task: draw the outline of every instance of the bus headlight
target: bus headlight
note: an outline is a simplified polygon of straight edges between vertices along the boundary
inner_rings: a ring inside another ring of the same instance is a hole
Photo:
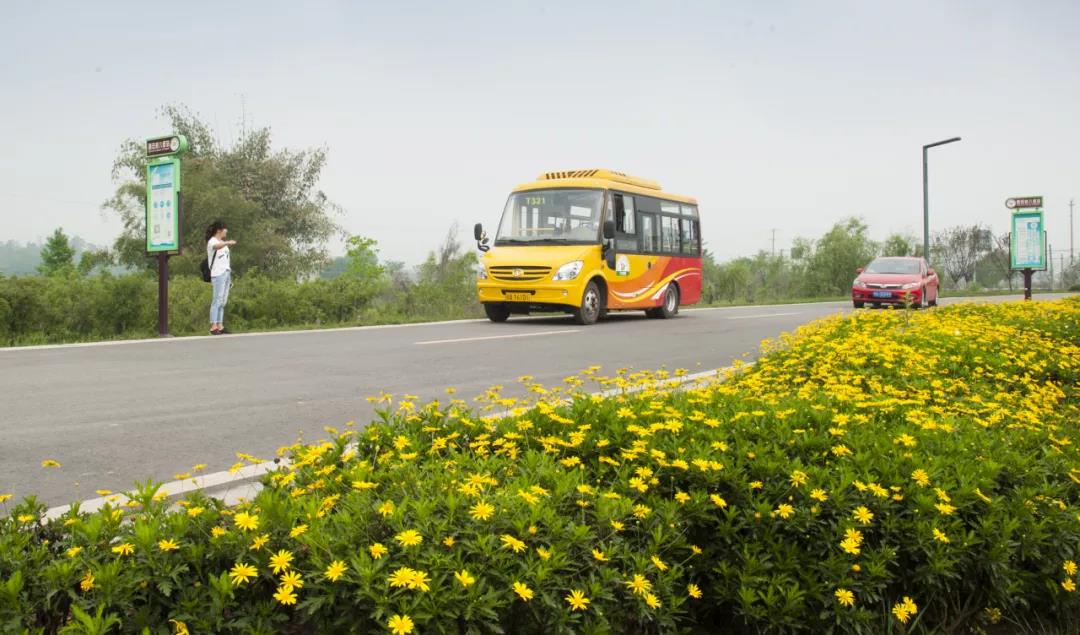
[[[583,261],[578,260],[562,265],[556,272],[553,277],[553,281],[568,280],[574,280],[579,274],[583,266]]]
[[[484,280],[488,279],[488,275],[485,267],[481,266],[476,270],[477,279]]]

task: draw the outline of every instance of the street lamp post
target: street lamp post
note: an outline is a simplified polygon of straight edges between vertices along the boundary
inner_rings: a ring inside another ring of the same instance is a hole
[[[927,149],[959,141],[961,137],[956,137],[945,140],[936,142],[922,146],[923,184],[923,205],[924,237],[923,246],[924,248],[923,257],[929,264],[930,260],[929,223],[928,200],[928,172]]]

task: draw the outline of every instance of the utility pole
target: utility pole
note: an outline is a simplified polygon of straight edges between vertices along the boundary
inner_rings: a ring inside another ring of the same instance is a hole
[[[1069,204],[1070,213],[1069,214],[1069,221],[1070,233],[1069,237],[1070,267],[1074,262],[1074,257],[1073,242],[1074,238],[1073,227],[1073,215],[1074,199],[1070,199]]]
[[[771,254],[774,259],[776,255],[775,242],[777,228],[773,228],[771,231],[772,236],[771,243]]]
[[[1049,270],[1050,290],[1052,293],[1054,286],[1054,279],[1053,256],[1053,250],[1052,245],[1048,244],[1048,248],[1049,256],[1048,260]]]

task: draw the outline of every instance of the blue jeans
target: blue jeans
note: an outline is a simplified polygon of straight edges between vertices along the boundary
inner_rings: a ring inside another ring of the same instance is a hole
[[[223,322],[224,308],[227,303],[229,292],[231,285],[231,271],[227,271],[219,275],[212,278],[213,296],[209,315],[211,324],[220,324]]]

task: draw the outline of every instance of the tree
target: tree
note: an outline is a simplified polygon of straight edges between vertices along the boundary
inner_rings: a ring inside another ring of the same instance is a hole
[[[990,229],[982,225],[977,224],[969,226],[955,226],[936,233],[934,237],[933,250],[937,260],[944,264],[945,273],[955,286],[962,279],[966,285],[974,279],[975,266],[983,254],[991,250],[994,244],[994,236]]]
[[[49,238],[41,251],[41,263],[37,269],[42,275],[52,275],[73,270],[75,251],[71,246],[68,238],[61,228],[57,228]]]
[[[911,236],[897,233],[888,236],[881,247],[881,256],[891,256],[896,257],[911,256],[915,255],[918,250],[915,238]]]
[[[82,275],[89,275],[96,268],[106,269],[114,265],[112,254],[107,250],[86,250],[81,255],[77,267],[78,272]]]
[[[174,271],[194,274],[205,253],[204,230],[213,220],[222,219],[229,225],[230,237],[238,241],[230,262],[235,273],[254,271],[277,278],[298,278],[316,273],[327,264],[326,241],[340,230],[332,218],[340,210],[316,187],[326,160],[326,150],[321,148],[298,151],[272,149],[270,128],[245,129],[237,143],[227,147],[220,144],[210,127],[186,108],[171,106],[162,109],[174,132],[186,135],[192,148],[183,158],[182,187],[182,255],[171,262]],[[123,143],[113,167],[113,178],[120,183],[115,194],[102,205],[119,216],[124,228],[114,247],[119,263],[143,269],[155,266],[145,255],[145,162],[143,142],[132,139]]]
[[[818,240],[811,243],[804,241],[799,242],[798,249],[799,254],[805,262],[806,270],[807,291],[812,295],[842,295],[850,292],[850,287],[856,269],[865,265],[878,253],[878,245],[868,237],[868,226],[860,219],[852,217],[838,222],[824,235]],[[793,256],[797,250],[793,248]]]

